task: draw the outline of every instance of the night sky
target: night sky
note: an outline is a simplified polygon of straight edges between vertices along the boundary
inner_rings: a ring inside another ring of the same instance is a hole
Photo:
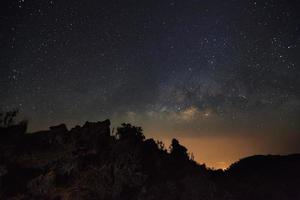
[[[242,1],[234,0],[223,1],[209,0],[161,0],[141,1],[111,0],[107,1],[57,0],[2,0],[0,5],[0,93],[1,97],[0,106],[1,110],[20,109],[20,118],[29,120],[29,131],[34,131],[64,122],[69,127],[89,121],[97,121],[110,118],[114,127],[123,122],[129,122],[143,127],[145,136],[163,140],[168,144],[170,138],[177,137],[195,156],[196,160],[217,168],[227,166],[241,157],[256,154],[283,154],[300,152],[300,2],[295,0]]]

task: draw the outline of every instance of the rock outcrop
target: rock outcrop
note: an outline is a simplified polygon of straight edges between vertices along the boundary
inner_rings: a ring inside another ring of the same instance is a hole
[[[80,149],[92,149],[96,150],[101,149],[107,144],[108,144],[108,140],[110,139],[110,123],[109,119],[101,122],[86,122],[82,127],[78,126],[74,127],[76,128],[71,129],[70,134],[73,139],[73,141],[79,150]]]
[[[101,122],[86,122],[82,127],[77,126],[69,131],[65,124],[61,124],[49,127],[49,130],[40,131],[32,133],[26,133],[23,125],[14,125],[10,127],[0,129],[0,139],[1,137],[0,147],[0,200],[3,195],[7,197],[15,195],[19,193],[29,193],[35,199],[44,199],[42,198],[51,194],[56,186],[70,181],[72,176],[79,172],[80,168],[87,166],[86,160],[90,155],[92,151],[94,156],[95,154],[109,144],[110,137],[110,121],[106,120]]]

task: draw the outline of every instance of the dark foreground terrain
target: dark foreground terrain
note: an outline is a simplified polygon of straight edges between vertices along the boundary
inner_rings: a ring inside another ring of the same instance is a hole
[[[300,199],[300,155],[278,156],[254,156],[242,159],[232,165],[227,171],[207,169],[205,165],[198,165],[189,155],[186,148],[174,138],[168,151],[161,142],[144,138],[141,128],[125,124],[118,128],[115,134],[111,134],[109,120],[93,123],[87,122],[82,126],[76,126],[69,131],[64,124],[52,127],[48,130],[34,133],[26,133],[26,122],[15,125],[3,125],[0,129],[0,199],[93,199],[106,200],[113,199],[132,200],[136,199],[145,200],[156,200],[160,199],[167,200],[213,200],[217,199],[224,200],[270,200],[275,199],[281,200],[285,199],[292,200]]]

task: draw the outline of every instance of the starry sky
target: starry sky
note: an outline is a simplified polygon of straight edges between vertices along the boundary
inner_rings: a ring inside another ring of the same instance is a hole
[[[88,1],[76,0],[2,0],[0,8],[0,93],[1,97],[0,106],[1,110],[20,109],[20,117],[29,120],[29,131],[34,131],[64,122],[70,127],[89,121],[111,119],[114,128],[122,122],[129,122],[143,127],[145,136],[163,140],[167,145],[172,137],[177,137],[192,152],[198,162],[206,162],[210,167],[223,168],[241,157],[256,154],[283,154],[300,152],[300,2],[296,0],[269,0],[261,1],[247,0],[243,1],[233,0],[224,1],[220,0],[153,0],[149,1],[131,0]]]

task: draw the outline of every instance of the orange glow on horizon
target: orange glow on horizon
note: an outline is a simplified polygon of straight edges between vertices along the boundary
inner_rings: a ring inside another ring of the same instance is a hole
[[[284,154],[295,153],[285,150],[284,145],[289,141],[285,141],[279,138],[273,137],[271,141],[269,137],[260,137],[256,136],[250,137],[233,136],[229,137],[223,136],[214,136],[186,137],[184,136],[176,137],[183,146],[187,147],[188,151],[193,154],[195,161],[201,164],[205,163],[207,167],[217,169],[224,169],[228,168],[231,164],[237,161],[242,158],[254,155],[263,154]],[[160,137],[156,135],[152,138],[163,141],[167,149],[169,147],[172,137]]]

